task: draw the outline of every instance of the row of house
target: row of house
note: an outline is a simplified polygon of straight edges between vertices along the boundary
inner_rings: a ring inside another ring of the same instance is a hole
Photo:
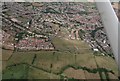
[[[51,42],[47,42],[43,39],[31,38],[27,38],[29,39],[25,39],[18,41],[20,42],[16,44],[15,47],[19,50],[54,50],[54,47],[52,43]]]

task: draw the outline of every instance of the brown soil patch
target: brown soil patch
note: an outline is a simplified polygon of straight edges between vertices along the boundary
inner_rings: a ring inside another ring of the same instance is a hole
[[[94,73],[90,73],[86,71],[85,72],[86,79],[100,79],[99,73],[95,73],[94,75]]]
[[[64,71],[65,75],[67,75],[67,77],[77,79],[85,79],[85,75],[83,70],[76,70],[72,68],[70,68]]]

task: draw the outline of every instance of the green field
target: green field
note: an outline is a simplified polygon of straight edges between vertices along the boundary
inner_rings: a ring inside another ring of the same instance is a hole
[[[61,76],[57,75],[50,73],[40,70],[39,70],[35,68],[31,67],[29,68],[28,79],[60,79],[60,77]]]
[[[4,71],[3,72],[3,77],[2,75],[3,79],[26,79],[27,78],[28,68],[30,68],[26,65],[20,64],[22,65],[13,66],[9,67]]]
[[[9,50],[2,49],[2,60],[6,61],[7,60],[12,56],[13,51]]]
[[[60,79],[61,77],[74,78],[80,79],[81,78],[86,78],[85,76],[88,76],[87,80],[88,79],[90,79],[92,77],[96,79],[105,78],[106,78],[105,72],[106,73],[111,75],[114,79],[117,75],[118,77],[118,71],[117,66],[115,62],[111,57],[103,56],[94,56],[93,52],[87,44],[78,40],[67,40],[57,37],[52,40],[52,41],[55,47],[55,50],[53,51],[38,51],[20,52],[13,52],[11,57],[8,61],[4,62],[4,61],[2,62],[6,64],[5,65],[3,71],[3,79],[12,78],[19,79],[17,78],[38,79]],[[74,72],[79,72],[76,74],[71,74],[71,72],[76,73]],[[115,74],[110,74],[111,72],[111,71]],[[80,76],[80,75],[84,75],[84,76]],[[87,49],[82,49],[85,48]]]
[[[55,37],[57,38],[52,39],[54,40],[52,41],[56,48],[55,49],[61,52],[67,52],[65,51],[72,53],[84,54],[85,53],[92,53],[92,49],[91,51],[90,48],[85,42],[82,42],[78,40],[68,40],[61,38]]]
[[[26,64],[26,66],[29,66],[30,70],[27,72],[29,73],[27,78],[35,78],[33,79],[37,78],[44,79],[46,78],[47,79],[52,77],[54,79],[59,78],[60,75],[64,73],[67,69],[68,68],[69,70],[69,66],[74,66],[74,67],[78,66],[80,67],[87,68],[87,70],[85,69],[81,69],[87,72],[86,76],[93,76],[97,75],[96,76],[99,74],[96,75],[97,74],[91,71],[98,68],[97,67],[94,59],[92,54],[78,54],[76,59],[74,54],[67,53],[67,54],[59,52],[57,52],[53,54],[53,52],[49,51],[48,52],[44,51],[40,51],[35,53],[36,55],[36,58],[33,64],[31,63],[33,59],[33,57],[34,53],[33,55],[31,54],[35,52],[31,52],[21,53],[17,53],[20,55],[14,54],[13,53],[13,57],[7,62],[7,69],[2,72],[4,72],[3,77],[4,78],[20,78],[22,77],[21,74],[25,74],[24,68],[23,68]],[[107,63],[106,61],[107,60],[103,58],[101,62],[100,63],[96,62],[98,63],[100,67],[105,67],[107,66],[106,70],[112,70],[116,75],[118,71],[117,70],[117,66],[113,60],[114,59],[109,58],[108,57],[109,61],[113,61],[112,62],[108,62],[110,63],[106,65],[105,63]],[[14,76],[12,75],[15,74],[17,74],[16,71],[19,70],[18,73],[19,75],[20,73],[20,76]],[[102,59],[97,57],[96,56],[97,61]],[[21,54],[25,54],[27,56],[25,56]],[[22,63],[23,64],[25,65],[23,67]],[[17,64],[21,64],[21,65],[17,65]],[[67,74],[69,75],[69,71]],[[11,73],[13,73],[14,74],[10,74]],[[20,68],[21,68],[21,70],[20,71]],[[54,74],[49,74],[52,73]],[[52,67],[51,65],[52,63]],[[104,64],[103,62],[104,61]],[[101,64],[103,65],[100,65]],[[22,70],[21,72],[22,69],[23,71]]]

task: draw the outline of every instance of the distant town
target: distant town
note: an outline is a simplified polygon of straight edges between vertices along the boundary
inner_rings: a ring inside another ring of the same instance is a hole
[[[93,50],[97,50],[106,54],[112,55],[112,52],[109,41],[107,37],[99,14],[97,9],[96,8],[94,2],[93,4],[85,3],[53,3],[27,3],[29,4],[14,3],[10,2],[12,3],[4,3],[3,8],[2,14],[3,18],[3,47],[5,48],[14,50],[15,48],[27,50],[39,50],[44,49],[53,50],[54,48],[52,44],[50,42],[54,36],[56,36],[62,28],[66,28],[66,30],[70,31],[67,33],[70,33],[63,38],[68,39],[75,40],[73,39],[82,40],[89,44],[89,45]],[[30,41],[28,40],[33,39]],[[47,39],[47,43],[46,41]]]

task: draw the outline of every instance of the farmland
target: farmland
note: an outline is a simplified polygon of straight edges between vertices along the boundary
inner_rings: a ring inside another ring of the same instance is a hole
[[[89,79],[92,77],[96,78],[94,79],[99,79],[103,77],[100,77],[100,72],[102,72],[101,76],[103,76],[103,73],[106,72],[110,74],[110,76],[114,76],[113,78],[115,78],[116,75],[117,77],[117,65],[116,65],[114,60],[110,57],[102,56],[94,56],[92,50],[87,50],[90,52],[82,51],[81,53],[81,51],[71,47],[73,47],[73,45],[75,45],[80,48],[90,48],[84,42],[78,41],[60,41],[65,39],[61,39],[55,38],[55,40],[53,40],[54,45],[55,43],[56,49],[55,51],[39,51],[21,52],[13,52],[11,58],[7,61],[6,62],[6,69],[3,70],[3,78],[21,78],[44,79],[60,79],[62,75],[62,77],[72,78],[81,79]],[[15,71],[21,76],[15,76],[16,73],[14,73]],[[22,72],[23,72],[24,75],[26,72],[26,76],[22,76]],[[72,74],[71,72],[75,72],[77,74]],[[28,68],[28,70],[24,71],[25,70],[25,68]],[[116,73],[114,75],[110,72]],[[20,68],[22,68],[22,69],[19,71],[18,71]],[[24,68],[23,68],[21,67],[26,67]],[[83,76],[80,76],[81,75]]]

